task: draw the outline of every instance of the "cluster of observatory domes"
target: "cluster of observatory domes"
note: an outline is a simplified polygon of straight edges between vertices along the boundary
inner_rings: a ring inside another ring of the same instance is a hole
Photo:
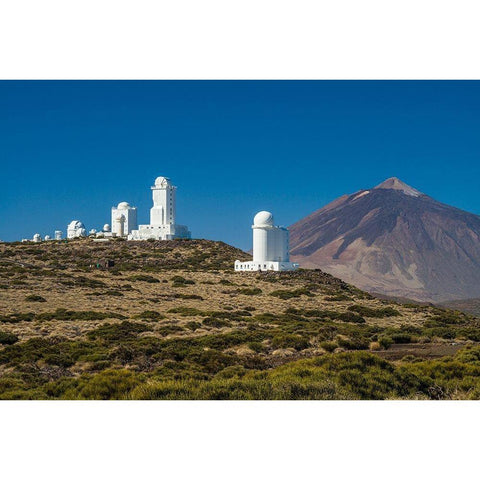
[[[105,224],[101,230],[91,229],[88,236],[93,237],[99,241],[108,241],[109,238],[118,237],[130,240],[168,240],[178,238],[190,238],[190,232],[187,227],[176,223],[176,188],[167,177],[160,176],[156,178],[152,187],[153,205],[150,211],[150,223],[146,225],[137,225],[137,208],[124,201],[111,208],[111,225]],[[289,234],[288,229],[274,225],[274,218],[271,212],[261,211],[255,215],[252,226],[253,232],[253,261],[247,262],[235,261],[235,271],[241,272],[250,271],[262,271],[271,270],[276,271],[295,270],[299,265],[289,261]],[[87,229],[80,220],[72,220],[67,227],[67,239],[87,237]],[[62,232],[57,230],[55,234],[55,240],[62,240]],[[37,233],[33,238],[33,242],[42,242],[41,236]],[[44,240],[52,239],[47,235]]]
[[[72,239],[85,237],[106,238],[121,237],[130,240],[145,240],[150,239],[163,240],[179,238],[190,238],[190,233],[187,227],[176,223],[176,188],[167,177],[160,176],[155,179],[154,184],[151,188],[153,196],[153,206],[150,210],[150,224],[139,226],[137,222],[137,208],[124,201],[111,208],[111,224],[105,224],[101,230],[91,229],[88,233],[84,224],[78,220],[71,221],[67,227],[67,239]],[[33,237],[34,243],[43,241],[41,235],[37,233]],[[57,229],[54,240],[61,240],[63,233]],[[44,240],[51,240],[50,236],[46,235]]]

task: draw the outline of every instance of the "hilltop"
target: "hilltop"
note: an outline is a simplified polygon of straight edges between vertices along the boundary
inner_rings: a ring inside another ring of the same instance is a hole
[[[0,399],[17,398],[99,398],[239,398],[478,398],[480,321],[471,315],[430,306],[402,304],[376,298],[318,269],[279,273],[233,273],[233,260],[248,260],[251,256],[224,243],[202,240],[184,240],[153,242],[127,242],[118,240],[105,243],[82,240],[33,244],[0,244]],[[448,376],[454,363],[457,377]]]
[[[441,203],[394,177],[373,188],[343,196],[291,226],[291,258],[305,267],[320,268],[367,291],[393,297],[402,297],[424,302],[441,303],[456,300],[480,297],[480,217]]]

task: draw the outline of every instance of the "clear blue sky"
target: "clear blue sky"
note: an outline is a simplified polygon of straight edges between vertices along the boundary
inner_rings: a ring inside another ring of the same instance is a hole
[[[405,182],[443,202],[480,214],[480,82],[440,81],[138,81],[50,81],[26,82],[0,81],[0,238],[7,241],[52,233],[57,228],[65,232],[67,223],[75,218],[84,222],[88,230],[110,222],[110,207],[124,200],[138,207],[139,223],[148,223],[151,194],[150,187],[157,175],[169,176],[177,186],[177,215],[179,223],[188,224],[195,238],[219,239],[245,249],[251,248],[251,221],[255,212],[264,209],[273,211],[277,224],[289,225],[339,196],[376,185],[388,177],[397,176]]]

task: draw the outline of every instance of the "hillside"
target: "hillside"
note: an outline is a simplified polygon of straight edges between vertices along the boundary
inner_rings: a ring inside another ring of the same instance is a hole
[[[439,303],[453,300],[480,297],[480,217],[441,203],[402,182],[396,178],[391,178],[374,188],[343,196],[290,227],[292,259],[305,267],[320,268],[367,291],[395,297],[410,298],[417,301]]]
[[[322,271],[251,273],[233,273],[233,260],[249,258],[247,254],[222,243],[198,240],[162,242],[121,242],[97,243],[87,239],[64,243],[0,244],[0,398],[73,399],[252,398],[257,399],[346,398],[480,398],[480,351],[480,321],[471,316],[428,306],[406,305],[380,300]],[[452,364],[458,372],[451,378]]]

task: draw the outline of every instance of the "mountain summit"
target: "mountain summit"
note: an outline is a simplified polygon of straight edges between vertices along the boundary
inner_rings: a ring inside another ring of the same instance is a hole
[[[438,302],[460,299],[480,297],[480,217],[439,202],[392,176],[374,188],[343,196],[294,224],[290,228],[291,259],[308,268],[319,268],[361,288],[371,292],[423,301]]]
[[[423,193],[406,184],[396,177],[391,177],[374,188],[377,189],[386,189],[397,190],[402,192],[408,195],[416,197],[423,195]]]

